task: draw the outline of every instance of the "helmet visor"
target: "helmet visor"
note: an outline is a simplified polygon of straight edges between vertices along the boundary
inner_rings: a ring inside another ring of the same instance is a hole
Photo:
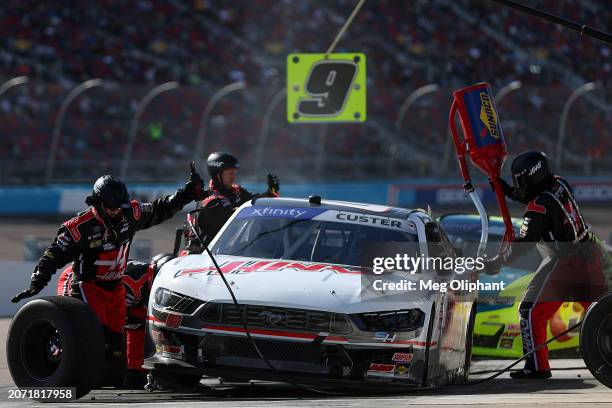
[[[528,201],[530,198],[530,194],[529,177],[526,171],[517,174],[513,174],[512,176],[514,188],[517,193],[519,200],[522,202]]]

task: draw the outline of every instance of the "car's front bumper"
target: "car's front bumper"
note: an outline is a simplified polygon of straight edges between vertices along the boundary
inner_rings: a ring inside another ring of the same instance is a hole
[[[279,377],[260,356],[259,351],[275,369],[291,376],[300,376],[315,382],[326,382],[335,380],[365,381],[378,383],[383,382],[399,382],[417,386],[422,384],[425,364],[425,348],[415,349],[412,345],[400,344],[376,344],[356,346],[331,342],[326,343],[325,338],[282,340],[271,338],[263,338],[258,334],[252,334],[252,340],[257,345],[258,351],[246,336],[237,334],[230,335],[203,331],[191,332],[164,328],[151,324],[150,328],[157,353],[145,361],[145,368],[192,374],[228,377],[243,380],[253,379],[279,381]]]
[[[416,389],[422,387],[423,384],[400,378],[372,378],[355,380],[349,377],[335,378],[294,371],[274,371],[270,369],[224,366],[214,366],[210,365],[196,366],[171,358],[155,355],[145,359],[143,367],[152,372],[154,376],[157,371],[165,374],[188,375],[201,375],[214,378],[222,378],[227,382],[245,382],[253,380],[277,382],[290,382],[303,385],[321,386],[342,389],[352,388],[362,390],[371,386],[373,390],[383,386],[387,389],[407,390],[412,388]]]
[[[437,344],[427,344],[423,315],[412,331],[384,332],[363,330],[343,315],[330,312],[255,305],[243,305],[243,314],[248,316],[250,340],[240,322],[240,316],[231,305],[211,308],[203,303],[188,314],[158,308],[155,304],[150,304],[148,320],[150,332],[157,352],[147,364],[155,364],[161,369],[191,371],[195,373],[216,376],[219,372],[243,379],[278,380],[277,370],[296,376],[311,377],[316,380],[350,380],[380,382],[398,381],[408,384],[420,385],[424,383],[427,351],[431,348],[437,348]],[[262,317],[285,316],[277,322]],[[337,324],[340,319],[344,324]]]

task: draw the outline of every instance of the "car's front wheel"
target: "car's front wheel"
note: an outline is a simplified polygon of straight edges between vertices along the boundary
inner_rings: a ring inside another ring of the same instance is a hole
[[[85,395],[99,383],[105,358],[105,339],[102,327],[93,311],[79,299],[61,296],[51,296],[30,301],[23,306],[14,317],[9,328],[6,349],[9,371],[17,387],[76,387],[76,397],[79,398]]]
[[[588,310],[583,322],[580,335],[580,345],[582,356],[589,370],[595,378],[608,387],[612,388],[612,292],[609,292],[598,299]]]

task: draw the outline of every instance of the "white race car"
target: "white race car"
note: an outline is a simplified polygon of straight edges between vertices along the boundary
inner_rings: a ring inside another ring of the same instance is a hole
[[[465,381],[469,370],[476,293],[455,290],[441,291],[375,291],[370,284],[377,276],[361,262],[368,245],[415,244],[423,256],[435,253],[454,258],[454,252],[438,224],[424,211],[336,201],[322,201],[316,196],[309,199],[262,198],[246,203],[238,209],[211,243],[210,247],[240,306],[240,312],[207,253],[176,258],[163,266],[154,281],[148,309],[148,322],[156,353],[144,362],[155,378],[183,384],[196,384],[203,375],[235,380],[262,380],[283,381],[287,378],[302,384],[315,384],[381,382],[400,384],[410,387],[436,386]],[[456,274],[422,270],[412,276],[396,271],[384,272],[386,280],[425,279],[443,283],[457,278]],[[274,370],[262,359],[247,336],[241,320],[245,322],[252,339]]]

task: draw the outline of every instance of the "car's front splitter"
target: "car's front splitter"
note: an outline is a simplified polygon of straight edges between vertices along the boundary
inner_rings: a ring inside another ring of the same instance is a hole
[[[257,369],[241,367],[215,366],[203,366],[197,367],[175,359],[155,355],[144,360],[144,367],[155,375],[155,371],[173,374],[202,375],[215,378],[223,378],[229,381],[247,381],[254,380],[280,382],[286,382],[290,381],[297,384],[339,388],[348,388],[365,390],[364,387],[369,390],[393,390],[402,391],[422,388],[422,385],[406,379],[370,378],[359,380],[353,380],[345,378],[330,378],[318,375],[311,375],[288,371],[274,371],[270,369]]]

